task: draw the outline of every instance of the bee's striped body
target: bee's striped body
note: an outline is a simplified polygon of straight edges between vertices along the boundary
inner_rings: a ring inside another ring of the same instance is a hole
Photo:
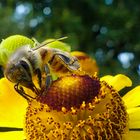
[[[51,47],[51,49],[46,47],[42,47],[44,48],[41,48],[41,50],[37,50],[41,53],[40,54],[43,64],[49,64],[51,71],[60,76],[61,75],[67,74],[72,72],[79,68],[79,64],[77,59],[69,54],[68,52],[61,51],[57,49],[52,49]],[[69,65],[67,63],[66,65],[66,61],[64,60],[65,58],[63,60],[63,57],[66,57],[67,60],[69,64]],[[69,67],[70,64],[76,67],[74,69],[74,67],[72,68]],[[65,56],[60,57],[59,55],[62,54]],[[57,54],[58,53],[58,56]]]
[[[15,52],[11,57],[9,60],[9,61],[5,70],[5,76],[12,82],[17,84],[16,89],[21,95],[23,91],[23,89],[21,92],[21,89],[18,89],[18,84],[29,88],[35,91],[36,90],[37,92],[37,90],[32,80],[32,76],[33,78],[36,74],[37,75],[40,87],[41,87],[42,80],[42,76],[44,73],[45,71],[46,75],[46,89],[51,83],[51,74],[50,76],[51,71],[57,74],[58,74],[58,76],[73,72],[78,70],[80,66],[79,65],[78,60],[76,57],[72,56],[67,52],[63,51],[59,49],[54,48],[50,48],[44,45],[35,48],[31,48],[28,46],[26,46],[22,47]]]

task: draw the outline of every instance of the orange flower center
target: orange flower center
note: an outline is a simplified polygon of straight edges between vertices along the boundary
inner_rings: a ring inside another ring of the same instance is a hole
[[[75,75],[71,75],[71,76],[64,77],[54,82],[53,83],[49,89],[43,93],[46,96],[40,96],[37,100],[42,103],[46,104],[51,108],[60,111],[62,107],[64,107],[69,110],[73,107],[79,108],[83,101],[85,101],[85,103],[89,103],[92,100],[98,95],[100,88],[100,83],[98,79],[96,78],[92,78],[86,75],[84,76]],[[48,93],[45,93],[46,92]]]
[[[121,140],[126,132],[128,119],[125,107],[122,100],[117,91],[116,91],[106,83],[101,81],[96,77],[91,77],[87,75],[71,75],[69,76],[65,76],[53,82],[53,83],[49,89],[44,91],[42,95],[35,100],[30,101],[27,109],[26,118],[25,129],[27,140],[35,140],[39,139],[46,140],[55,140],[53,139],[62,140],[106,140],[110,140],[114,139],[117,140]]]

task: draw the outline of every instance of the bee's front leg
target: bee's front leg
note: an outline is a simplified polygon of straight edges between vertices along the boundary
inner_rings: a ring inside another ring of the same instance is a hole
[[[18,83],[14,85],[14,89],[22,96],[27,100],[34,99],[36,98],[34,98],[29,95],[25,93],[24,89],[20,86],[19,87],[19,83]]]

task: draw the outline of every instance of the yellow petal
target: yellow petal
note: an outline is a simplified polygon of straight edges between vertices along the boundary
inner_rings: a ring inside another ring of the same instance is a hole
[[[22,131],[12,131],[10,132],[0,132],[0,140],[24,140],[25,139],[24,132]]]
[[[129,115],[129,128],[132,129],[140,129],[140,107],[135,107],[137,108],[132,108],[127,110],[127,111]]]
[[[140,131],[128,131],[130,132],[126,135],[125,140],[140,140]]]
[[[1,126],[8,127],[19,127],[23,128],[23,122],[26,109],[27,105],[27,101],[14,90],[14,84],[10,83],[6,78],[2,78],[0,81],[0,126],[3,127]]]
[[[101,81],[105,81],[110,85],[114,87],[117,91],[119,91],[125,87],[129,87],[132,86],[132,81],[126,76],[122,74],[119,74],[115,76],[108,75],[101,78]]]
[[[136,87],[123,96],[123,98],[122,98],[124,101],[128,109],[131,108],[138,106],[140,106],[140,86],[138,86]]]
[[[70,55],[72,55],[78,58],[81,68],[81,69],[87,73],[92,74],[90,75],[94,75],[96,71],[97,73],[99,70],[99,69],[95,60],[91,57],[85,53],[83,52],[78,51],[74,51],[70,53],[72,54]]]

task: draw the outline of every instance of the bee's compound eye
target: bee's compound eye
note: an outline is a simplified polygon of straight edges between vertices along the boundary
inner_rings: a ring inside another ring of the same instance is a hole
[[[20,79],[22,72],[21,68],[16,64],[12,64],[10,63],[5,70],[5,72],[4,72],[7,79],[12,82],[14,83],[18,82],[19,78]]]
[[[5,74],[6,77],[9,81],[14,82],[15,82],[14,78],[15,79],[14,73],[9,71],[8,73],[8,70]]]
[[[14,66],[12,65],[14,64],[8,63],[4,71],[4,74],[6,78],[10,81],[11,81],[12,77],[12,70]]]

